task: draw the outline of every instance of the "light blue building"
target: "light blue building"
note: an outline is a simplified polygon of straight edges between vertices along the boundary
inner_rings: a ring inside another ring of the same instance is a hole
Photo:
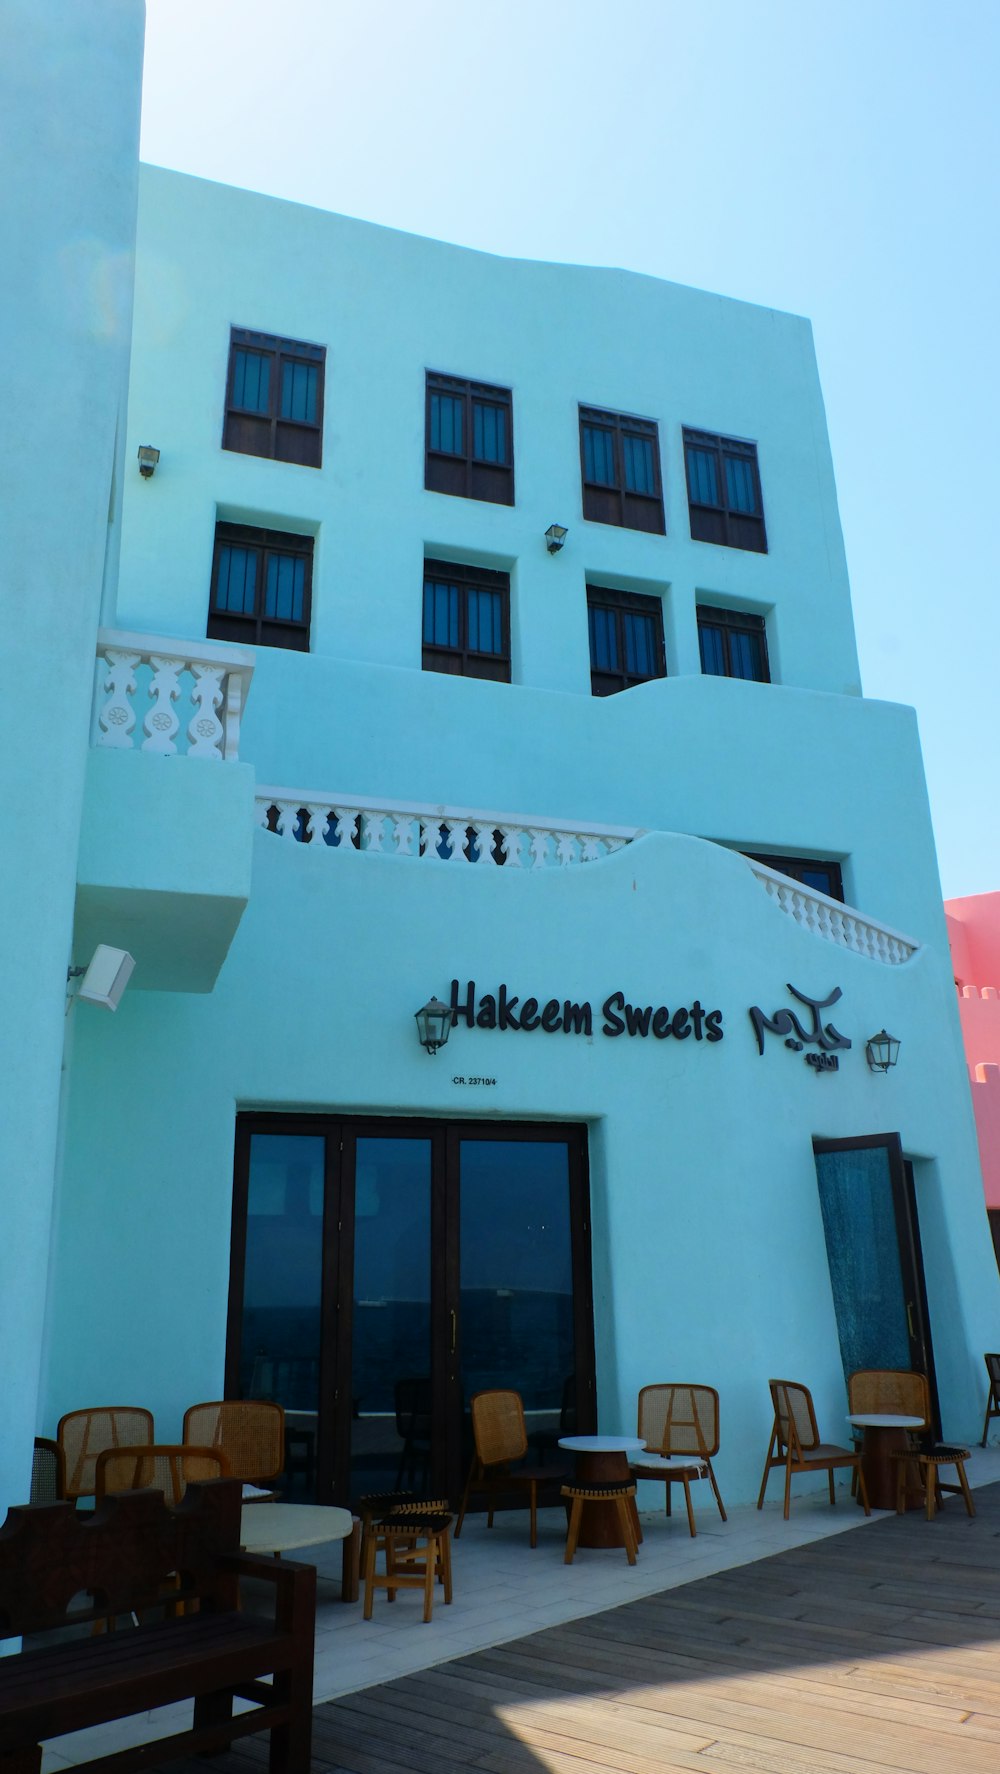
[[[185,1405],[228,1392],[278,1396],[291,1413],[296,1484],[337,1502],[414,1472],[457,1494],[467,1453],[467,1400],[484,1386],[516,1386],[541,1447],[562,1427],[632,1429],[639,1386],[657,1380],[705,1381],[721,1393],[723,1491],[734,1501],[755,1495],[770,1427],[769,1375],[809,1383],[828,1438],[846,1439],[845,1368],[928,1366],[948,1435],[979,1435],[982,1350],[994,1345],[998,1301],[914,713],[862,698],[830,449],[807,321],[621,271],[508,261],[148,167],[140,175],[129,407],[114,520],[121,562],[81,616],[71,574],[59,595],[78,614],[71,638],[29,636],[46,745],[81,789],[76,819],[35,818],[53,872],[76,885],[72,935],[47,931],[47,1040],[19,1074],[21,1160],[42,1128],[32,1206],[11,1187],[11,1224],[25,1224],[20,1341],[30,1340],[19,1418],[27,1437],[86,1403],[146,1403],[162,1440],[176,1438]],[[54,1152],[65,964],[86,967],[98,943],[129,952],[136,970],[115,1014],[76,1000],[67,1015],[60,1151]],[[89,736],[46,686],[60,649],[76,684],[95,683]],[[114,453],[87,417],[82,496],[97,499]],[[433,997],[448,1007],[446,1046],[429,1053],[414,1016]],[[898,1064],[879,1070],[878,1032],[898,1039]],[[40,872],[37,857],[23,876],[30,920]],[[21,758],[32,797],[43,772]]]

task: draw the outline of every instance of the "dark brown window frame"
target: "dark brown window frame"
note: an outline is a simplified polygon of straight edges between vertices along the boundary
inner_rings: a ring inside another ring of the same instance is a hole
[[[624,662],[619,672],[599,669],[595,664],[591,646],[591,694],[602,696],[619,693],[639,684],[667,677],[663,624],[662,599],[652,594],[622,591],[587,582],[588,638],[590,611],[597,608],[623,613],[630,611],[654,620],[658,670],[646,676],[628,674],[624,664],[627,655],[624,640],[623,624],[616,620],[619,657]],[[606,682],[606,687],[599,687],[598,680],[609,680],[619,678],[617,683]]]
[[[808,870],[829,873],[832,889],[826,895],[844,904],[844,893],[842,867],[839,861],[827,858],[744,852],[748,859],[757,862],[786,876],[813,891],[817,891],[812,883],[805,880],[805,875]]]
[[[682,430],[691,537],[695,540],[756,552],[768,553],[768,549],[757,447],[754,441],[713,434],[685,426]],[[728,503],[725,461],[727,454],[751,465],[758,508],[756,513],[742,513],[731,509]],[[714,452],[716,460],[716,477],[721,500],[712,505],[693,498],[688,452],[689,448]]]
[[[227,372],[225,412],[222,447],[228,450],[315,468],[322,467],[322,440],[324,405],[326,347],[288,339],[232,326]],[[271,358],[268,412],[264,413],[236,406],[233,399],[236,352],[240,348]],[[316,420],[308,421],[282,417],[280,410],[282,371],[285,364],[298,362],[318,370]]]
[[[698,605],[696,611],[700,647],[700,634],[703,624],[721,628],[727,636],[731,632],[753,633],[758,639],[761,647],[764,676],[750,680],[739,678],[729,670],[722,674],[710,673],[703,674],[749,682],[771,682],[765,618],[757,613],[724,606]],[[727,639],[726,647],[727,664],[731,658]]]
[[[510,636],[510,578],[509,573],[436,559],[425,559],[421,593],[421,632],[423,636],[423,597],[427,579],[438,579],[457,586],[460,594],[459,645],[454,648],[422,641],[422,669],[446,674],[509,683],[511,679]],[[467,591],[477,589],[500,593],[502,653],[489,654],[472,651],[468,648],[468,608]]]
[[[292,650],[309,651],[314,536],[219,521],[216,525],[213,555],[207,637],[242,644],[276,646]],[[254,549],[260,557],[256,578],[254,613],[245,615],[216,608],[216,597],[221,549],[227,545]],[[263,606],[266,584],[266,562],[269,554],[291,555],[305,560],[303,615],[300,621],[265,615]]]
[[[666,534],[658,423],[654,420],[580,404],[579,409],[579,438],[583,515],[585,520],[624,527],[655,534]],[[655,492],[648,494],[631,491],[626,488],[623,441],[629,435],[652,442]],[[587,479],[585,429],[587,425],[612,432],[615,478],[614,486]]]
[[[514,473],[512,390],[428,370],[426,374],[425,405],[425,489],[449,495],[514,506]],[[505,414],[506,461],[500,463],[477,458],[474,454],[474,407],[477,403],[501,408]],[[432,422],[432,396],[442,394],[463,402],[463,451],[449,452],[431,448]]]

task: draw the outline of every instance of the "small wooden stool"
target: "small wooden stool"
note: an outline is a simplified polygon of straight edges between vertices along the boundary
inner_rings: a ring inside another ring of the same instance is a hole
[[[398,1588],[420,1587],[424,1593],[423,1623],[431,1622],[435,1579],[443,1584],[445,1604],[452,1602],[450,1529],[453,1518],[450,1513],[428,1513],[415,1509],[411,1512],[400,1511],[370,1522],[364,1549],[364,1619],[371,1620],[375,1588],[386,1588],[390,1602],[394,1601]],[[375,1569],[379,1550],[385,1552],[385,1573],[380,1573]]]
[[[364,1570],[366,1542],[374,1522],[394,1515],[416,1513],[424,1515],[444,1513],[448,1512],[449,1506],[447,1499],[425,1497],[408,1490],[398,1490],[370,1494],[360,1497],[358,1506],[361,1528],[360,1569]]]
[[[574,1484],[561,1486],[561,1495],[572,1500],[564,1559],[565,1564],[571,1564],[577,1547],[584,1504],[588,1502],[614,1503],[629,1564],[635,1566],[638,1544],[629,1501],[635,1498],[636,1487],[634,1482],[625,1484],[606,1483]]]
[[[969,1449],[939,1444],[928,1449],[912,1448],[905,1451],[894,1452],[891,1456],[897,1463],[896,1509],[898,1514],[905,1513],[907,1494],[915,1488],[907,1485],[907,1463],[911,1462],[919,1467],[922,1490],[926,1491],[926,1509],[928,1522],[933,1519],[943,1492],[962,1494],[968,1515],[973,1518],[976,1512],[963,1465],[969,1457]],[[955,1465],[959,1484],[945,1484],[939,1478],[939,1468],[943,1465]]]

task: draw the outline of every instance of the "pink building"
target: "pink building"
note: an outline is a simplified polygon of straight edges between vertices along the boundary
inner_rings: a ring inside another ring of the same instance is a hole
[[[1000,1262],[1000,891],[947,901],[945,906],[965,1049],[969,1071],[981,1159],[987,1208]]]

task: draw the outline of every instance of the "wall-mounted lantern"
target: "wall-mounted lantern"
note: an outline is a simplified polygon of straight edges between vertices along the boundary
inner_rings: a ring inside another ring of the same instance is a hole
[[[435,996],[415,1014],[420,1044],[431,1056],[447,1043],[449,1037],[452,1015],[451,1009],[439,1001]]]
[[[151,478],[160,458],[160,450],[152,446],[138,446],[139,473],[144,478]]]
[[[866,1057],[871,1071],[884,1073],[896,1065],[900,1046],[900,1040],[890,1035],[884,1028],[866,1042]]]
[[[568,532],[567,528],[558,524],[551,524],[545,533],[545,540],[549,554],[555,554],[562,549]]]

